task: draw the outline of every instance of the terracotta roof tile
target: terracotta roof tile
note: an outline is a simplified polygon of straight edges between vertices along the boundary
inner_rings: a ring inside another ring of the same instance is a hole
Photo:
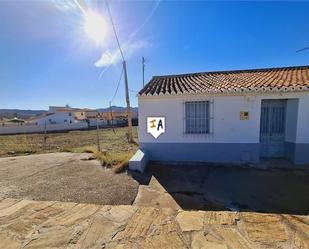
[[[230,71],[208,72],[177,75],[158,76],[154,76],[151,80],[139,93],[140,96],[187,94],[218,93],[249,92],[282,92],[305,91],[309,91],[309,66],[297,66],[295,67],[271,68]]]

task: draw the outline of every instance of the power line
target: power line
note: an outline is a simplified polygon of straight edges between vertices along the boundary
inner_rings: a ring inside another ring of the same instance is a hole
[[[143,86],[144,88],[145,78],[144,80],[145,68],[145,59],[146,58],[142,57],[142,76]]]
[[[116,95],[118,91],[122,77],[123,73],[123,67],[121,71],[121,72],[117,85],[115,92],[110,102],[113,102]]]
[[[139,92],[135,90],[129,89],[130,92],[138,93]]]
[[[139,31],[143,29],[143,28],[148,22],[152,17],[156,11],[160,4],[160,2],[163,0],[158,0],[154,2],[156,3],[155,4],[154,6],[150,12],[150,14],[145,18],[143,23],[133,32],[130,35],[129,43],[134,37],[135,37],[138,32],[139,34]]]
[[[124,77],[125,89],[125,93],[127,108],[128,126],[128,131],[127,136],[129,144],[130,143],[134,142],[132,131],[132,115],[131,111],[129,94],[128,85],[128,80],[126,63],[120,44],[115,27],[112,17],[109,7],[108,2],[108,0],[105,0],[106,5],[111,22],[116,40],[118,45],[119,50],[121,54],[123,67]]]
[[[306,50],[308,50],[309,48],[309,47],[305,47],[305,48],[300,49],[295,52],[300,52]]]
[[[117,34],[113,20],[110,10],[108,3],[108,0],[105,0],[106,5],[110,19],[113,29],[114,34],[118,45],[119,50],[121,54],[122,59],[123,61],[125,60],[124,57],[123,52],[121,48],[119,40]]]
[[[80,4],[77,0],[73,0],[73,1],[78,8],[79,8],[83,15],[86,15],[86,11],[85,10]]]

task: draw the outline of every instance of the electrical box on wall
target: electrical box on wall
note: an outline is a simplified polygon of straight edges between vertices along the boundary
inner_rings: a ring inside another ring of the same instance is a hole
[[[240,114],[240,120],[249,120],[249,112],[247,111],[241,111]]]

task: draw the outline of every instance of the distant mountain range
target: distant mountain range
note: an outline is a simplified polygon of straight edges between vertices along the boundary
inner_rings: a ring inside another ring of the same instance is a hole
[[[27,118],[40,115],[47,112],[47,110],[31,110],[13,109],[0,109],[0,118],[12,118],[16,116],[20,118]],[[122,112],[126,111],[126,107],[114,106],[112,106],[112,111],[118,112]],[[97,111],[102,112],[109,112],[110,110],[110,108],[108,107],[106,108],[102,108],[96,109]],[[131,108],[133,112],[137,112],[138,110],[138,108],[137,107],[133,107]]]
[[[27,118],[39,115],[44,113],[48,111],[44,110],[29,110],[11,109],[0,109],[0,118],[13,118],[16,116],[20,118]]]

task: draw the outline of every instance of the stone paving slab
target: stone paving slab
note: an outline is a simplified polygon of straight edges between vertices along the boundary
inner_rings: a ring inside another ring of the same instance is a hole
[[[126,205],[112,206],[58,202],[21,200],[8,198],[0,200],[0,248],[104,248],[214,248],[218,249],[237,248],[309,248],[309,216],[304,215],[266,214],[251,212],[208,211],[186,211],[167,208],[130,206]]]

